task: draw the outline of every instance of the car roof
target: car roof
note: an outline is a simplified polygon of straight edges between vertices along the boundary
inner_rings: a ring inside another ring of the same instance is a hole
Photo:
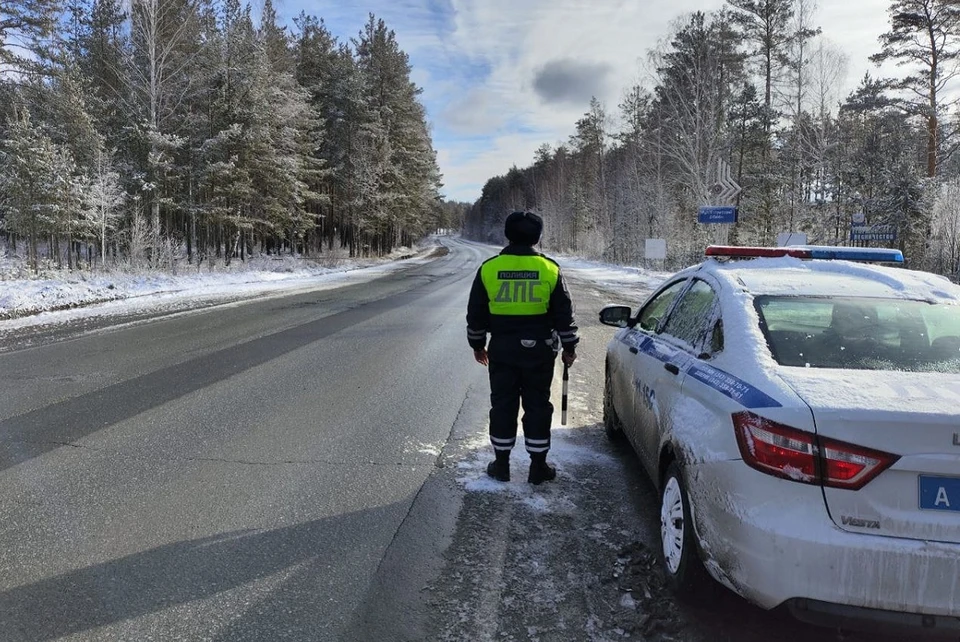
[[[930,302],[960,304],[960,288],[942,276],[926,272],[839,260],[811,260],[788,257],[779,257],[726,261],[708,260],[699,265],[699,270],[714,275],[718,280],[734,289],[744,290],[753,295],[821,296],[852,296],[924,300]]]

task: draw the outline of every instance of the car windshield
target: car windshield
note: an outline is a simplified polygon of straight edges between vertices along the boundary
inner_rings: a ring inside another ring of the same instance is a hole
[[[858,298],[775,296],[759,296],[755,301],[762,329],[774,358],[781,365],[790,366],[868,370],[889,370],[960,373],[960,307],[909,300]]]

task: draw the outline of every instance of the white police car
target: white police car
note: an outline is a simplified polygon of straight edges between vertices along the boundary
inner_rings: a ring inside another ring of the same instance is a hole
[[[601,322],[621,328],[607,347],[604,419],[609,436],[625,435],[660,491],[664,574],[678,594],[691,596],[708,583],[707,574],[762,608],[785,606],[798,618],[820,623],[863,620],[960,632],[960,287],[937,275],[853,261],[902,262],[900,251],[836,247],[744,248],[710,246],[707,261],[673,275],[644,302],[635,316],[626,306],[606,306],[600,313]]]

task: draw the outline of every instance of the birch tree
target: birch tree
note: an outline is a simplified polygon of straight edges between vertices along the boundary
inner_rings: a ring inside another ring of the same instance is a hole
[[[702,12],[692,14],[689,22],[678,28],[668,47],[656,53],[653,58],[658,70],[658,81],[653,108],[654,126],[658,131],[654,141],[659,153],[670,159],[674,172],[674,189],[682,192],[690,208],[710,202],[710,188],[714,181],[717,163],[729,155],[729,141],[726,136],[727,118],[730,107],[729,84],[742,74],[742,59],[735,51],[734,40],[727,31],[731,26],[721,16],[711,22]],[[725,67],[726,78],[716,71]]]
[[[936,272],[949,275],[955,280],[960,274],[960,179],[955,178],[940,185],[933,209],[928,267]]]
[[[790,118],[789,128],[785,136],[781,160],[787,182],[786,195],[788,208],[785,226],[788,231],[796,230],[798,220],[804,217],[806,204],[809,200],[809,189],[813,173],[812,151],[809,143],[816,128],[810,115],[809,102],[812,85],[812,40],[820,34],[820,28],[814,26],[813,17],[816,7],[814,0],[795,0],[795,9],[787,28],[790,37],[785,49],[785,82],[780,94],[784,109]]]
[[[122,215],[121,208],[126,200],[126,195],[121,186],[119,174],[115,171],[112,165],[113,154],[104,150],[102,140],[96,151],[96,158],[91,178],[84,195],[84,217],[98,240],[100,250],[101,264],[106,264],[108,234],[115,231]]]
[[[173,155],[182,142],[173,132],[172,123],[186,97],[189,86],[187,71],[192,59],[187,45],[192,44],[198,32],[198,16],[194,0],[131,0],[131,28],[132,48],[128,66],[128,79],[136,102],[134,106],[143,122],[143,136],[147,149],[144,166],[145,174],[142,190],[148,199],[153,246],[159,249],[161,231],[161,204],[166,196],[164,192],[165,176],[171,165]]]

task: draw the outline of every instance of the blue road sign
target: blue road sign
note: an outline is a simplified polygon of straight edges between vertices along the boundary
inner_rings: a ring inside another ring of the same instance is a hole
[[[698,214],[698,223],[733,223],[737,222],[738,212],[738,208],[731,206],[712,206],[708,207],[700,207]]]

